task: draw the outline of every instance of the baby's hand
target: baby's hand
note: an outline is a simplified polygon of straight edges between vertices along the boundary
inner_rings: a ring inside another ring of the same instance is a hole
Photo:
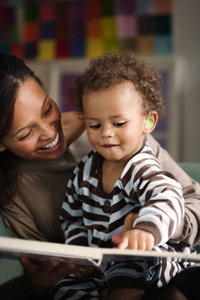
[[[117,247],[117,248],[122,250],[126,249],[141,250],[151,250],[154,246],[155,239],[153,235],[149,232],[138,229],[133,229],[128,231],[127,231],[123,234],[122,238]]]

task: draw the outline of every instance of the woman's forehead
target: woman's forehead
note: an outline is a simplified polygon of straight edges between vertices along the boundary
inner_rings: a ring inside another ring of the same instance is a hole
[[[41,112],[42,109],[47,98],[47,94],[46,93],[38,83],[32,80],[27,80],[27,81],[20,85],[15,103],[14,110],[12,129],[19,125],[19,124],[27,121],[27,122],[32,118],[38,116],[40,116]]]

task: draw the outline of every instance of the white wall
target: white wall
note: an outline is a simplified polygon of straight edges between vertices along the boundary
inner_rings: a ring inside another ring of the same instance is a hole
[[[182,141],[181,144],[181,158],[183,161],[200,162],[200,0],[174,0],[174,34],[175,54],[183,59],[183,88],[181,100],[181,132]]]

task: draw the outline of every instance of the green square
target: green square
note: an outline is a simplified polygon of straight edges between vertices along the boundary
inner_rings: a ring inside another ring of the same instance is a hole
[[[25,22],[30,22],[37,21],[38,19],[38,4],[34,4],[35,3],[31,4],[26,4],[23,11],[23,18]]]
[[[137,51],[137,45],[136,38],[123,38],[119,39],[119,50],[122,51],[129,49],[133,51],[135,54]]]
[[[115,8],[113,0],[101,0],[101,7],[102,15],[105,16],[113,16],[114,14],[114,8]]]
[[[9,31],[9,38],[10,42],[18,42],[19,40],[19,33],[17,28],[15,27],[17,26],[9,26],[8,33]]]
[[[103,40],[104,50],[104,52],[115,50],[119,49],[119,45],[118,40],[117,38],[107,38]]]

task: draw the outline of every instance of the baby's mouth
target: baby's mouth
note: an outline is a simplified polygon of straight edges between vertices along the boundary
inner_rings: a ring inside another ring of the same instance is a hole
[[[39,148],[41,149],[48,149],[52,148],[56,146],[59,140],[59,133],[57,133],[55,138],[54,141],[53,141],[46,145],[42,147]]]
[[[117,146],[114,144],[104,144],[103,147],[108,148]]]

